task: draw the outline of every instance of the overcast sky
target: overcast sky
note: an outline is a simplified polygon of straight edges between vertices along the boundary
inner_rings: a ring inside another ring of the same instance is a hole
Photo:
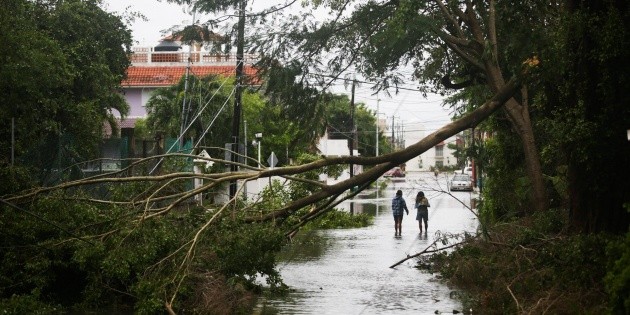
[[[395,117],[396,124],[403,122],[404,130],[409,131],[427,130],[427,134],[439,128],[450,121],[448,112],[441,107],[441,97],[431,94],[427,100],[420,93],[405,90],[390,98],[384,95],[374,95],[369,85],[365,84],[355,89],[355,101],[367,104],[369,108],[376,112],[378,106],[381,119],[387,116],[388,124],[391,124],[391,116]],[[186,25],[192,23],[192,15],[183,7],[162,1],[152,0],[103,0],[106,11],[122,13],[128,9],[143,14],[147,19],[146,21],[138,20],[130,26],[137,46],[155,46],[162,36],[160,32],[175,25]],[[249,1],[250,5],[258,7],[269,5],[272,1],[267,0]],[[338,93],[350,94],[350,88],[346,90],[341,82],[333,89]],[[210,17],[204,19],[204,16],[197,15],[196,20],[205,21]],[[413,90],[414,86],[411,82],[406,87]]]

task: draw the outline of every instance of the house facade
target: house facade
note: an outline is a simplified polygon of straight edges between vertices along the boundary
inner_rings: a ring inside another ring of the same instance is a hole
[[[463,144],[459,135],[455,135],[441,142],[432,148],[417,156],[407,162],[405,171],[410,172],[414,172],[429,171],[435,168],[450,167],[458,164],[458,162],[454,155],[455,150],[449,148],[448,144],[455,144],[459,146]],[[411,146],[426,137],[423,125],[418,125],[415,131],[409,131],[405,133],[405,142],[407,146]]]
[[[170,147],[169,139],[136,139],[134,132],[138,120],[147,117],[146,105],[155,90],[176,85],[187,73],[200,77],[210,75],[235,76],[237,59],[235,54],[223,54],[208,52],[198,45],[188,46],[182,46],[181,42],[167,39],[154,47],[134,47],[130,59],[132,64],[127,70],[126,77],[121,83],[122,93],[129,106],[129,112],[123,119],[118,111],[113,113],[118,119],[119,133],[114,135],[108,125],[103,126],[106,139],[102,146],[102,157],[111,162],[96,166],[102,170],[117,170],[126,165],[120,161],[128,158],[141,157],[164,153],[166,147]],[[244,55],[243,60],[243,72],[246,81],[255,76],[256,72],[252,65],[256,57],[252,55]],[[185,47],[189,51],[182,51]]]
[[[231,76],[235,75],[237,58],[235,54],[225,54],[213,53],[204,50],[198,46],[190,46],[188,52],[183,52],[180,42],[171,42],[167,51],[159,46],[151,47],[134,47],[130,57],[132,64],[127,70],[127,78],[121,82],[124,96],[131,108],[127,118],[144,118],[147,114],[145,106],[151,95],[156,89],[176,85],[187,72],[198,77],[213,75]],[[252,77],[257,73],[252,65],[256,60],[256,55],[243,55],[243,72],[246,77]]]

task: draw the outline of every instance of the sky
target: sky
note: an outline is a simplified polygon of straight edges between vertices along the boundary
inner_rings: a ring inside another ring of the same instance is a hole
[[[383,93],[375,95],[368,84],[363,84],[355,88],[355,102],[365,103],[374,113],[378,109],[380,119],[386,118],[388,126],[391,125],[392,116],[396,125],[402,124],[404,132],[424,131],[426,135],[450,122],[449,113],[441,105],[441,97],[437,95],[429,95],[425,98],[418,92],[403,90],[397,95],[387,96]],[[162,1],[154,0],[103,0],[105,10],[121,14],[127,10],[138,12],[146,17],[146,21],[137,20],[129,26],[134,38],[134,46],[156,46],[162,36],[161,31],[176,25],[187,25],[191,23],[193,18],[189,11],[184,7]],[[248,1],[254,8],[267,7],[273,0],[252,0]],[[340,82],[332,90],[337,93],[350,95],[350,87],[344,87],[344,83]],[[211,17],[196,14],[195,19],[202,22]],[[413,89],[415,85],[411,82],[404,86],[409,89]]]

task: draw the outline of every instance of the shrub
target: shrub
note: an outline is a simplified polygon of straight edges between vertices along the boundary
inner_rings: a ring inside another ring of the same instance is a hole
[[[604,277],[607,272],[607,266],[618,257],[607,245],[616,238],[601,234],[585,235],[568,235],[562,229],[565,218],[563,211],[551,211],[543,214],[525,218],[508,223],[498,224],[489,230],[491,240],[475,239],[449,254],[440,254],[433,256],[432,261],[447,281],[465,291],[463,299],[466,309],[472,308],[474,313],[491,314],[540,313],[546,312],[554,314],[589,313],[602,313],[607,309],[608,303],[604,288]],[[616,295],[626,297],[623,287],[613,285],[608,285]],[[619,280],[618,272],[613,276],[609,273],[610,279]],[[627,261],[618,260],[620,266],[627,266]]]

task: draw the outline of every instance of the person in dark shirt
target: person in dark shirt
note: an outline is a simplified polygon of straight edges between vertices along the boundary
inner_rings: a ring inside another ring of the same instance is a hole
[[[409,212],[406,203],[402,196],[402,191],[398,190],[395,197],[392,200],[392,209],[395,222],[395,236],[401,236],[402,223],[403,213],[404,210],[408,216]]]
[[[428,230],[428,208],[430,205],[428,200],[422,191],[419,191],[416,197],[415,204],[415,208],[417,209],[417,213],[416,220],[418,220],[419,228],[421,234],[423,231],[422,223],[424,222],[425,234]]]

